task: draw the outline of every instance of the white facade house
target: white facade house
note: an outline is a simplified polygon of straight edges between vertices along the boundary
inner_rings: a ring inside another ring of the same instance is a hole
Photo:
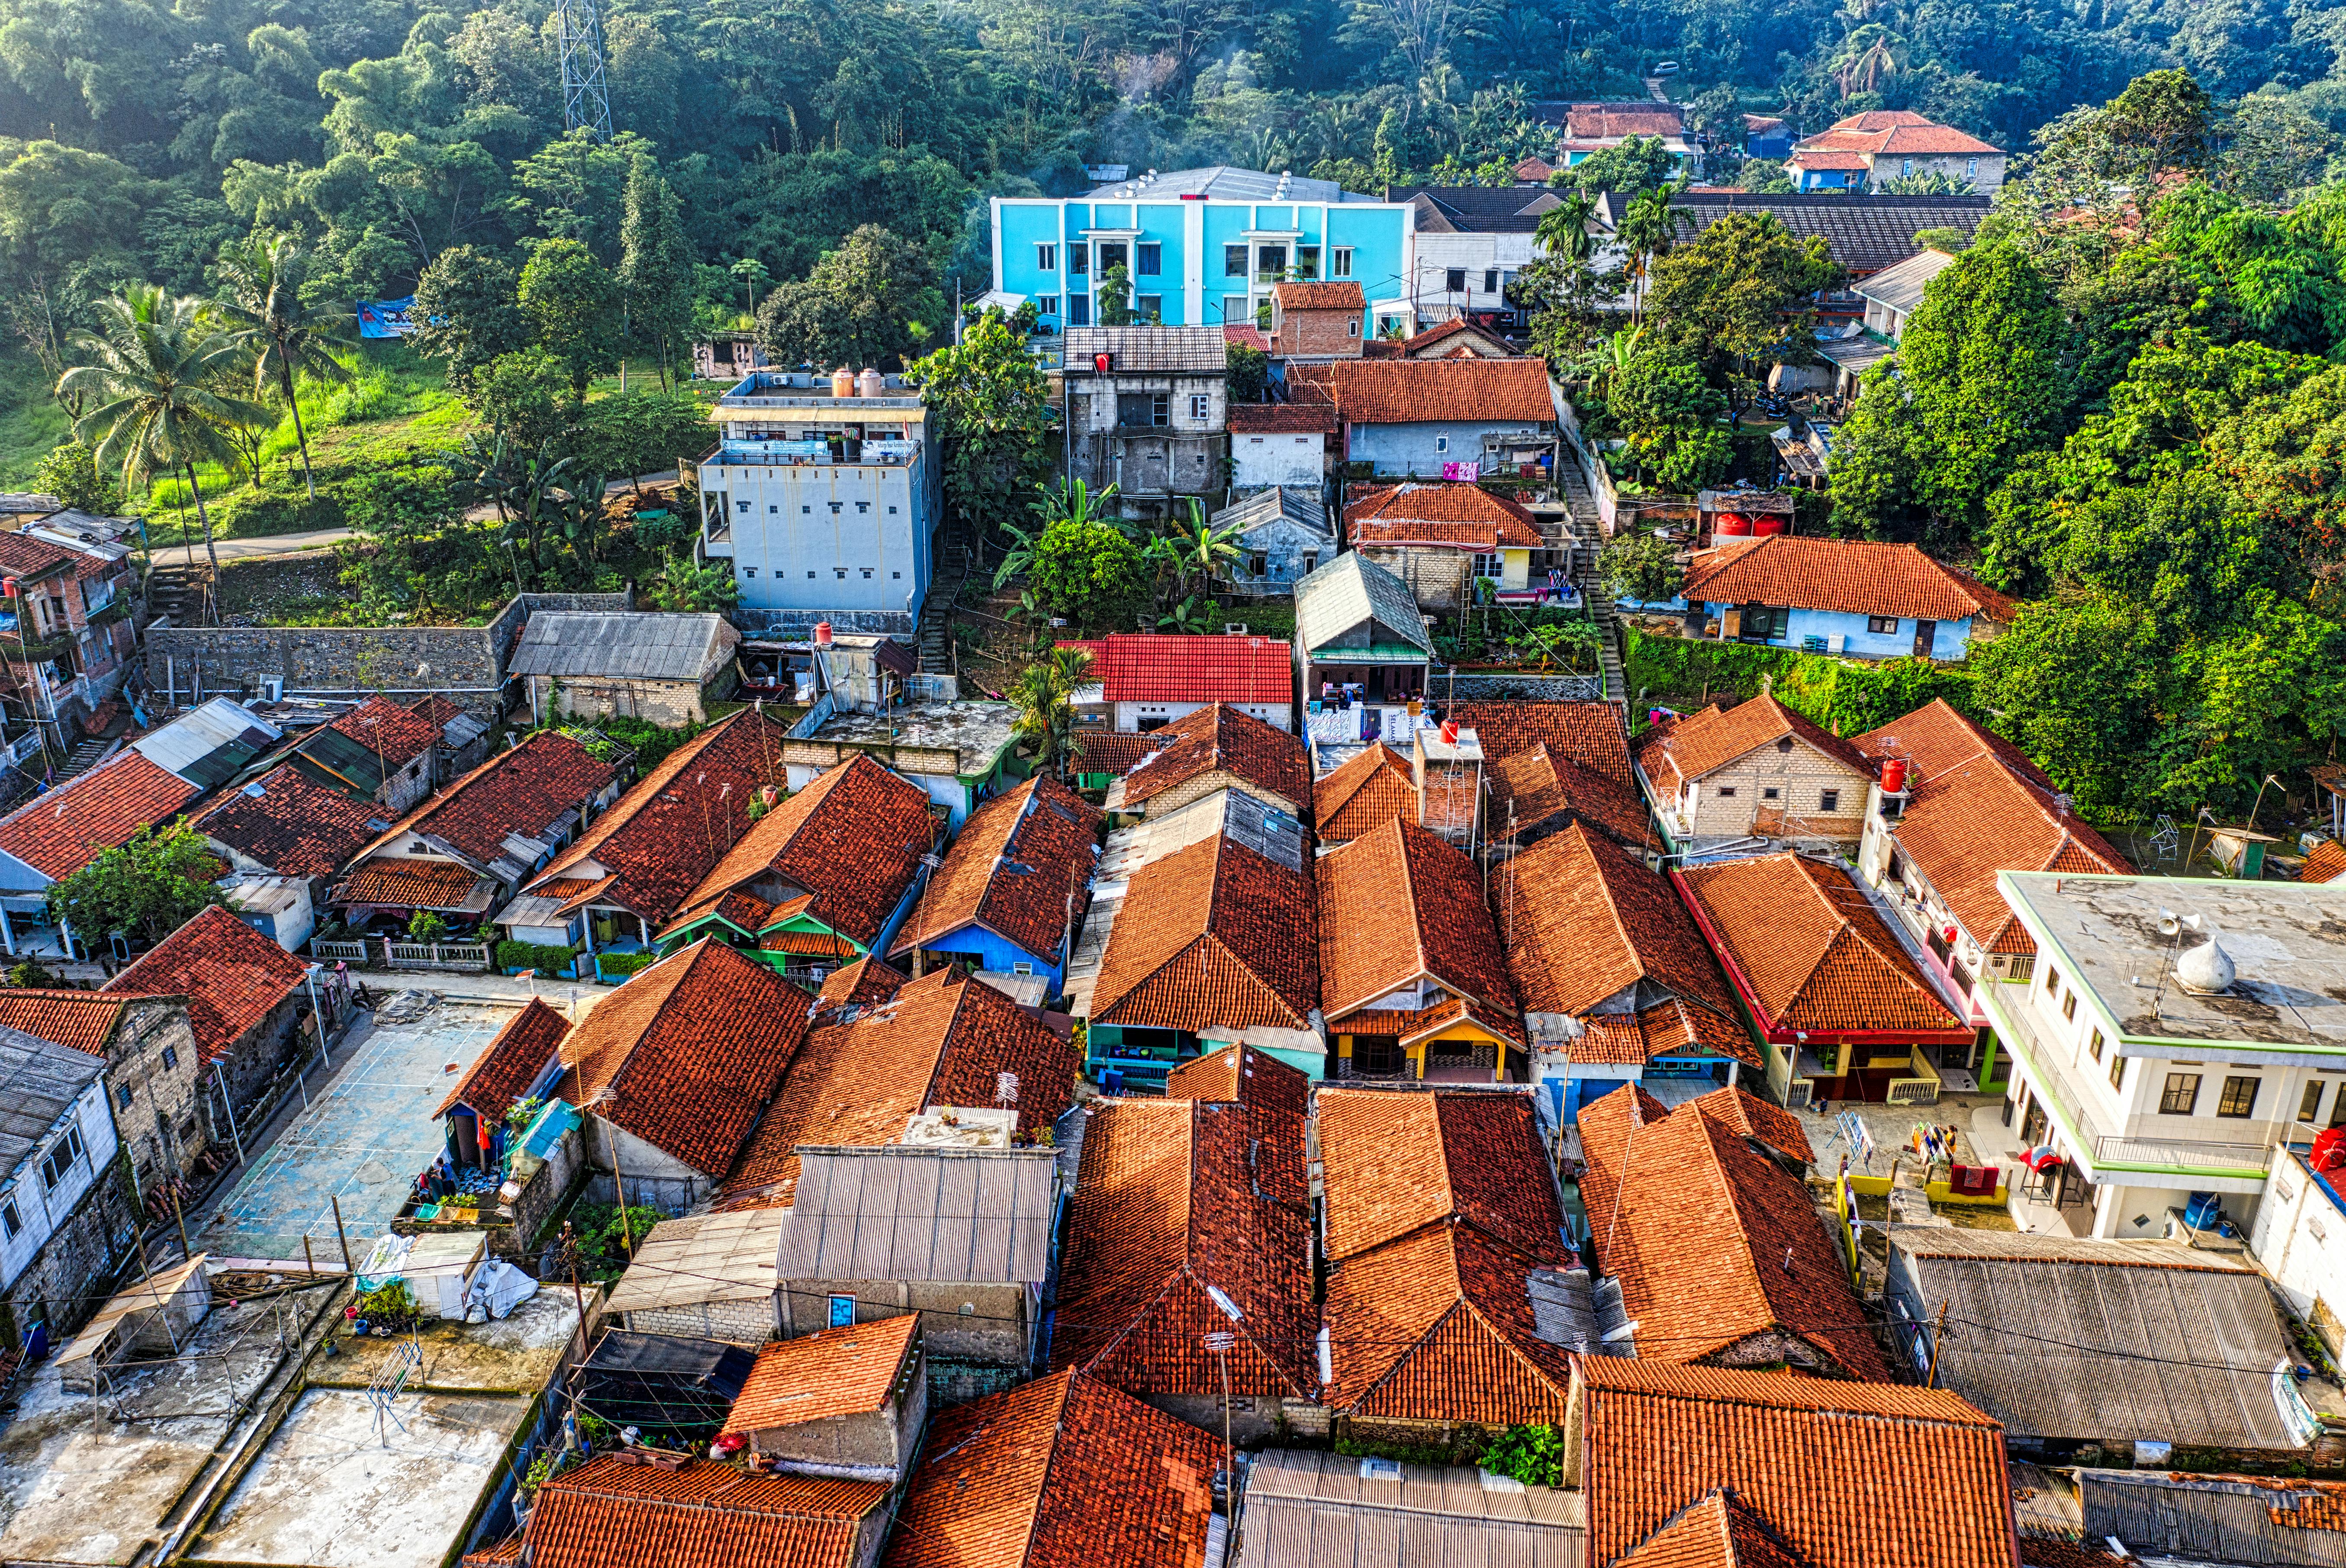
[[[942,488],[933,434],[917,390],[870,371],[853,379],[759,371],[720,398],[713,416],[722,429],[719,443],[699,463],[702,559],[732,569],[740,611],[772,630],[829,620],[844,629],[877,632],[913,631],[932,570],[932,535],[941,515]]]
[[[2196,1194],[2213,1194],[2239,1229],[2253,1226],[2284,1144],[2336,1115],[2346,1076],[2346,890],[2320,885],[2003,871],[1996,882],[2036,947],[2032,958],[1980,984],[1978,995],[2013,1067],[2007,1104],[2017,1144],[2055,1148],[2066,1165],[2071,1196],[2057,1212],[2073,1234],[2153,1238],[2166,1235]]]
[[[10,1029],[0,1029],[0,1095],[13,1109],[0,1139],[0,1291],[8,1319],[0,1330],[0,1349],[26,1346],[40,1325],[53,1345],[106,1296],[102,1285],[137,1235],[136,1221],[112,1173],[119,1149],[104,1058]],[[125,1114],[141,1114],[145,1108],[125,1104]]]

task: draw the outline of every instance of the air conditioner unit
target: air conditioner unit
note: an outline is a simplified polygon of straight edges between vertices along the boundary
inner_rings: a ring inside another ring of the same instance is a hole
[[[262,700],[270,703],[281,702],[283,698],[283,680],[280,677],[262,677],[259,683]]]
[[[1244,623],[1224,623],[1224,635],[1242,636],[1248,635],[1248,626]]]

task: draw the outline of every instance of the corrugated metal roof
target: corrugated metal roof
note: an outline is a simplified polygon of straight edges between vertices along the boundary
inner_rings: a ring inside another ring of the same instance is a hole
[[[225,784],[253,759],[283,737],[283,732],[230,698],[217,697],[129,744],[157,765],[205,790]]]
[[[1056,1155],[1048,1148],[986,1150],[888,1145],[873,1147],[801,1147],[799,1187],[780,1230],[778,1269],[783,1279],[864,1279],[1031,1283],[1046,1278],[1057,1190]]]
[[[635,678],[699,682],[719,668],[739,643],[739,635],[721,615],[643,612],[542,612],[530,616],[508,662],[511,673],[567,678]]]
[[[1373,619],[1383,634],[1373,640],[1412,646],[1431,654],[1432,647],[1412,592],[1397,575],[1348,550],[1295,583],[1297,637],[1309,653],[1329,646],[1356,626]]]
[[[1239,1568],[1309,1563],[1326,1568],[1449,1568],[1466,1563],[1480,1568],[1580,1568],[1586,1546],[1585,1497],[1578,1492],[1525,1485],[1471,1468],[1428,1466],[1306,1451],[1266,1450],[1254,1461],[1246,1487]]]
[[[17,1029],[0,1027],[0,1180],[12,1173],[46,1137],[80,1094],[104,1071],[104,1058],[44,1040]]]
[[[1852,289],[1855,293],[1902,314],[1909,313],[1920,303],[1928,282],[1953,262],[1955,258],[1950,253],[1934,249],[1926,249],[1870,276]]]
[[[1280,519],[1332,538],[1324,505],[1318,497],[1301,487],[1278,487],[1259,492],[1212,514],[1210,521],[1217,529],[1235,527],[1244,533]]]
[[[776,1288],[777,1239],[788,1209],[760,1208],[704,1214],[658,1223],[638,1249],[627,1270],[612,1289],[607,1306],[615,1313],[734,1301],[771,1300]]]

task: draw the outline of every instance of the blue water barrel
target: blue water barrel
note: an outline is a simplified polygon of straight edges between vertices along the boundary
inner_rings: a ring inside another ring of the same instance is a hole
[[[2220,1196],[2212,1192],[2197,1192],[2190,1195],[2185,1209],[2185,1224],[2192,1229],[2213,1229],[2220,1216]]]

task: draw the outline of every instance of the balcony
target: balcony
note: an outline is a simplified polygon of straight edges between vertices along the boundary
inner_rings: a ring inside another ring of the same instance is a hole
[[[871,439],[851,440],[836,445],[826,441],[728,440],[702,462],[727,464],[780,466],[879,465],[900,466],[910,464],[922,444],[915,441]]]

